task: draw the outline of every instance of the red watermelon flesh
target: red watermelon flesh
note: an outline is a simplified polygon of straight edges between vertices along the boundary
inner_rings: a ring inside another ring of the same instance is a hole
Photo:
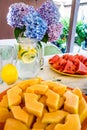
[[[87,57],[86,57],[82,55],[76,54],[77,55],[66,54],[62,56],[61,57],[57,55],[56,55],[49,59],[49,63],[56,69],[65,73],[74,74],[83,74],[81,75],[87,74]]]
[[[73,63],[76,67],[77,69],[79,64],[79,59],[77,58],[73,58],[72,61]]]
[[[52,64],[53,68],[54,68],[58,70],[58,61]]]
[[[79,60],[79,65],[77,70],[76,73],[79,74],[83,74],[83,75],[87,74],[87,67],[80,61]]]
[[[68,60],[70,56],[69,54],[66,54],[62,56],[63,59]]]
[[[64,59],[60,57],[58,61],[56,61],[53,65],[54,68],[60,71],[62,71],[63,70],[66,63],[67,63],[65,59],[64,61]]]
[[[52,64],[58,61],[60,57],[61,56],[56,55],[54,56],[53,57],[49,59],[49,63]]]
[[[84,61],[86,57],[82,56],[84,55],[79,55],[78,59],[82,62]]]
[[[87,68],[87,58],[85,58],[83,62],[83,63]]]
[[[61,58],[59,60],[58,69],[59,71],[63,71],[64,68],[67,62],[65,59]]]
[[[76,67],[73,63],[72,61],[68,60],[63,71],[64,73],[75,74],[76,68]]]

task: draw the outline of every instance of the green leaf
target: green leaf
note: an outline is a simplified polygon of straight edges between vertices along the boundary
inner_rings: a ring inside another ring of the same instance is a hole
[[[45,42],[46,44],[49,38],[47,32],[44,36],[44,37],[41,41]]]
[[[24,37],[25,26],[21,29],[19,28],[15,28],[14,31],[15,38],[18,39],[18,37],[21,37],[19,36]]]
[[[82,21],[78,22],[77,21],[76,30],[77,35],[80,39],[79,42],[82,41],[84,41],[86,39],[87,35],[87,30],[86,32],[87,28],[87,24],[86,24]]]

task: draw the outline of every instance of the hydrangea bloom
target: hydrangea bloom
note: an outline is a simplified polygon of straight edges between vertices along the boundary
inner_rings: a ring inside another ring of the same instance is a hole
[[[7,15],[7,23],[11,26],[15,28],[22,28],[24,25],[23,17],[30,12],[30,13],[34,11],[34,8],[31,6],[29,6],[22,2],[18,3],[16,3],[12,4],[9,8],[9,11]]]
[[[20,28],[24,26],[24,24],[22,20],[22,18],[28,11],[28,6],[25,5],[27,4],[21,3],[14,3],[16,4],[12,4],[9,8],[9,11],[7,15],[7,20],[8,24],[15,28],[15,27],[19,27]]]
[[[49,27],[48,25],[48,30],[47,30],[50,43],[51,42],[53,42],[57,40],[61,34],[62,32],[62,24],[60,23],[56,24],[51,24]]]
[[[33,12],[32,14],[29,14],[24,17],[25,26],[26,26],[25,36],[27,37],[36,39],[37,41],[41,41],[43,38],[46,32],[47,28],[47,23],[39,16],[37,12]]]
[[[57,23],[58,23],[60,16],[58,9],[54,3],[52,1],[48,0],[48,1],[43,3],[41,7],[38,9],[37,10],[38,12],[47,23],[49,27],[50,24]]]
[[[48,26],[47,32],[48,36],[48,41],[52,42],[57,40],[59,37],[61,33],[62,28],[62,24],[59,23],[60,14],[59,13],[58,9],[54,3],[52,1],[48,0],[48,1],[43,3],[41,7],[37,10],[38,12],[45,21],[47,22]]]
[[[33,6],[26,5],[26,4],[22,2],[18,3],[16,3],[12,4],[9,8],[9,11],[7,15],[7,23],[11,26],[15,28],[14,32],[16,39],[20,36],[24,36],[25,35],[27,37],[36,39],[38,41],[42,41],[46,42],[48,41],[52,42],[57,40],[59,37],[61,33],[62,27],[62,26],[63,25],[59,24],[59,20],[60,16],[58,9],[54,3],[52,2],[54,1],[49,0],[46,2],[44,2],[40,8],[36,10],[35,9]]]

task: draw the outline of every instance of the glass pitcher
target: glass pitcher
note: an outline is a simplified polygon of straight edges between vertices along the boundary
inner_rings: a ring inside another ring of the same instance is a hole
[[[17,63],[17,67],[19,75],[20,80],[21,79],[25,79],[32,78],[36,77],[40,69],[39,54],[38,50],[37,49],[37,45],[35,41],[35,40],[27,38],[19,38],[18,41],[19,47],[18,58]]]

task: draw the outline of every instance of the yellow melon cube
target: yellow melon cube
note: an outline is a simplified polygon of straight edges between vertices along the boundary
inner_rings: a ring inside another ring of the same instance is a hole
[[[28,124],[29,117],[28,113],[23,110],[20,106],[13,106],[12,105],[11,110],[15,119],[17,119],[25,123],[26,124]]]
[[[13,87],[7,91],[8,102],[9,106],[10,107],[14,105],[19,105],[21,103],[21,99],[22,89],[16,86],[14,87]]]
[[[29,114],[29,118],[27,126],[30,128],[31,127],[33,122],[34,122],[35,116],[31,114]]]
[[[35,129],[30,129],[33,130],[45,130],[43,129],[33,128]]]
[[[49,107],[48,108],[49,112],[55,112],[56,110],[56,109]]]
[[[45,129],[45,128],[47,124],[45,123],[40,122],[42,121],[38,121],[33,124],[33,129]]]
[[[43,110],[43,113],[42,117],[38,117],[36,118],[36,122],[41,122],[42,124],[42,119],[44,114],[49,112],[47,110],[45,107]]]
[[[23,110],[27,112],[29,117],[28,122],[26,125],[30,128],[33,122],[34,122],[35,116],[33,114],[29,114],[26,109],[27,108],[23,107]]]
[[[42,121],[44,123],[57,123],[62,122],[67,115],[68,113],[62,110],[60,110],[53,112],[49,113],[45,113],[43,116]]]
[[[37,101],[38,97],[36,94],[26,93],[24,95],[25,103],[25,107],[29,113],[33,114],[40,117],[42,116],[43,112],[44,105],[41,103]]]
[[[54,129],[55,130],[81,130],[81,126],[78,114],[68,114],[66,120],[64,124],[57,124]]]
[[[48,85],[49,88],[55,92],[61,95],[63,95],[67,88],[67,86],[63,84],[57,82],[49,81],[43,81],[40,83],[47,85]]]
[[[58,104],[58,109],[62,109],[61,108],[64,104],[64,97],[60,96],[59,105]]]
[[[78,96],[80,97],[78,98],[82,98],[83,97],[81,89],[80,90],[77,86],[77,88],[75,88],[71,91]]]
[[[87,104],[84,98],[81,98],[79,104],[79,113],[81,124],[87,117]]]
[[[47,97],[44,95],[40,97],[39,102],[43,103],[45,106],[46,104]]]
[[[54,130],[54,128],[56,124],[54,123],[50,124],[44,129],[47,130]]]
[[[48,86],[47,85],[39,84],[34,84],[36,85],[32,85],[32,86],[27,88],[26,91],[26,92],[38,94],[43,95],[45,94],[48,88]]]
[[[64,110],[68,111],[70,113],[74,114],[78,113],[79,101],[79,97],[70,91],[66,91],[64,94],[65,99],[66,99],[64,103]]]
[[[39,84],[40,83],[42,79],[40,78],[34,78],[30,79],[22,81],[16,85],[19,87],[23,90],[24,90],[28,87],[32,85]]]
[[[59,102],[60,98],[60,95],[49,89],[48,90],[46,93],[47,98],[46,102],[47,106],[48,106],[56,110],[58,109]]]
[[[58,107],[58,109],[62,109],[61,108],[64,104],[64,97],[60,96]],[[50,107],[48,107],[49,111],[49,112],[53,112],[57,110]]]
[[[8,109],[4,107],[0,107],[0,123],[4,123],[5,122],[7,118],[11,117],[11,114]]]
[[[0,102],[0,107],[4,107],[8,108],[8,100],[7,95],[4,95],[1,101]]]
[[[12,118],[8,118],[6,121],[4,128],[4,130],[29,130],[29,128],[24,124],[20,121]]]

